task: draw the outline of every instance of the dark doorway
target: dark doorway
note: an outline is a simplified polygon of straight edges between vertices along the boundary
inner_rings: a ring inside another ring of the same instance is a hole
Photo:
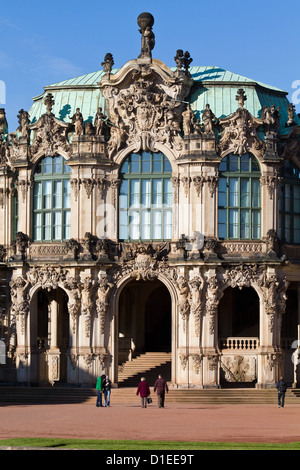
[[[169,293],[167,289],[164,285],[160,285],[148,295],[145,307],[145,349],[148,351],[160,351],[171,352],[171,301]]]
[[[120,296],[119,307],[119,340],[125,342],[124,338],[131,342],[135,353],[139,353],[149,351],[171,351],[171,300],[169,292],[165,285],[157,280],[152,281],[131,281],[123,290]]]
[[[218,320],[218,334],[219,338],[234,337],[259,337],[259,298],[255,290],[250,287],[245,287],[241,289],[228,287],[224,292],[224,295],[220,302]]]

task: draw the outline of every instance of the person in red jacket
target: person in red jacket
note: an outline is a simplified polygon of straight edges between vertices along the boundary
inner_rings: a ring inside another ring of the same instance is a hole
[[[154,388],[154,393],[157,389],[158,402],[158,406],[159,408],[164,407],[165,397],[165,392],[169,393],[168,392],[168,387],[167,383],[164,378],[160,375],[159,374],[158,378],[155,383]]]
[[[145,377],[142,377],[137,389],[136,395],[139,395],[140,393],[142,408],[146,408],[147,406],[147,397],[150,396],[150,389]]]

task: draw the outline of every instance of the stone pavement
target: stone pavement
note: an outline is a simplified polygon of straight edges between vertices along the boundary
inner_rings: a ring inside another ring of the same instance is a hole
[[[216,442],[258,442],[281,443],[300,441],[300,405],[292,404],[282,409],[277,408],[276,399],[274,405],[210,405],[167,403],[165,409],[158,409],[155,401],[146,409],[142,409],[138,398],[131,404],[114,404],[109,408],[96,408],[94,404],[30,405],[16,405],[0,404],[1,425],[0,430],[0,439],[23,437],[40,437],[63,438],[95,439],[144,440],[166,440]]]

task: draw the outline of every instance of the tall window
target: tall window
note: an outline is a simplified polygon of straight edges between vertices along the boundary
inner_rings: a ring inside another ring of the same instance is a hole
[[[218,208],[218,236],[222,239],[259,239],[261,230],[261,206],[260,183],[260,170],[259,165],[255,157],[249,154],[241,156],[230,154],[221,161],[219,168]]]
[[[300,243],[300,170],[290,161],[286,161],[284,166],[282,169],[282,174],[283,180],[280,188],[279,211],[279,237],[289,243]]]
[[[171,166],[167,158],[161,153],[142,152],[138,154],[131,154],[124,162],[121,168],[120,174],[121,182],[119,200],[119,240],[170,240],[172,237],[172,201]]]
[[[62,241],[70,238],[70,169],[62,156],[56,156],[54,157],[46,157],[41,160],[37,166],[34,176],[33,213],[33,237],[34,241]]]

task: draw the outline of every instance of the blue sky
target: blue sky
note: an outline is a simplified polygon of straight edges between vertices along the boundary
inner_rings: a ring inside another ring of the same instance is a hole
[[[138,31],[137,18],[140,13],[146,11],[151,12],[155,20],[153,29],[156,39],[153,57],[161,60],[171,67],[175,66],[174,57],[177,49],[188,50],[193,58],[192,65],[217,66],[233,72],[282,89],[288,92],[290,101],[300,97],[300,63],[299,59],[300,43],[299,21],[300,17],[300,0],[254,0],[247,2],[233,0],[221,1],[176,0],[126,1],[115,0],[110,2],[106,0],[72,1],[15,0],[0,10],[0,80],[6,84],[5,106],[0,102],[0,107],[5,107],[10,132],[16,130],[18,111],[22,108],[30,110],[33,97],[43,92],[43,86],[80,75],[102,69],[101,64],[106,53],[110,52],[114,55],[115,67],[120,67],[129,60],[137,57],[140,52],[140,35]],[[300,105],[295,103],[297,112],[300,112]]]

